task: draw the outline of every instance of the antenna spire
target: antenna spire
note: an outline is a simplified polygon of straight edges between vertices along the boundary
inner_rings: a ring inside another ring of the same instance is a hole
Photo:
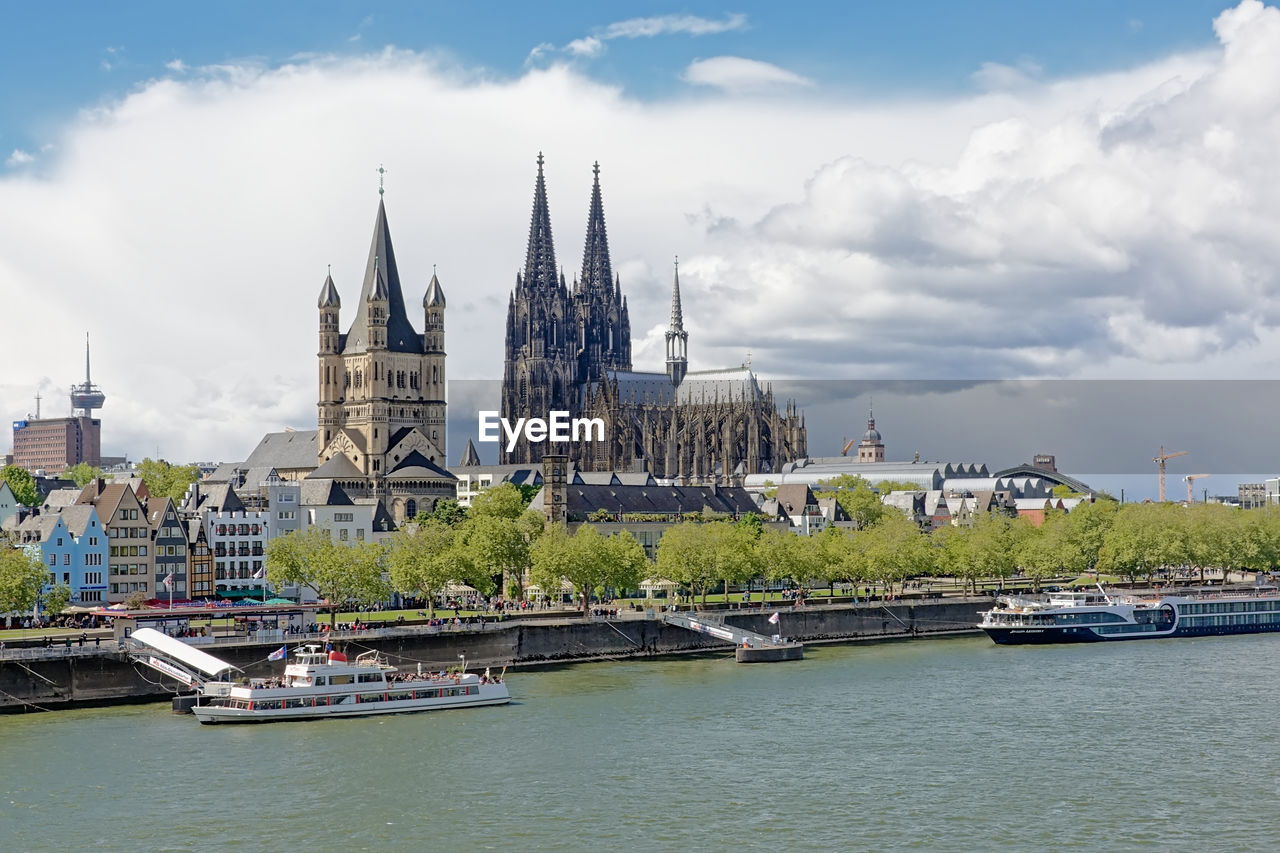
[[[384,176],[387,171],[381,164],[377,170],[379,177],[379,183],[378,192],[381,197],[384,193]]]

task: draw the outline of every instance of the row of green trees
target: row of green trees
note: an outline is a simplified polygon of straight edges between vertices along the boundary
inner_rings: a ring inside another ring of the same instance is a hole
[[[385,600],[391,589],[431,599],[452,584],[467,584],[490,596],[504,577],[511,581],[506,593],[513,598],[521,595],[520,579],[527,576],[547,592],[558,592],[563,579],[584,599],[604,589],[634,590],[647,575],[662,575],[700,597],[759,579],[808,585],[875,585],[890,593],[908,579],[938,576],[956,578],[975,589],[979,580],[1006,580],[1018,573],[1038,585],[1045,578],[1098,572],[1139,580],[1167,568],[1228,571],[1274,569],[1280,562],[1280,513],[1238,510],[1216,505],[1082,503],[1072,512],[1048,511],[1041,526],[999,513],[979,514],[971,526],[945,526],[926,535],[900,511],[885,511],[858,529],[832,528],[809,538],[763,524],[755,515],[738,521],[685,522],[669,527],[657,546],[656,566],[649,563],[640,544],[627,532],[604,536],[589,524],[570,534],[561,526],[544,527],[540,514],[526,510],[515,488],[490,490],[465,515],[445,506],[395,535],[386,546],[364,545],[357,548],[330,542],[322,532],[309,532],[274,541],[267,548],[270,581],[308,583],[332,601]]]

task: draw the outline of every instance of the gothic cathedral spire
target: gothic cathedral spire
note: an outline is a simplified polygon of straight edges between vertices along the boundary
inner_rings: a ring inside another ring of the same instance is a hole
[[[687,355],[687,345],[688,335],[683,326],[682,308],[678,274],[678,257],[675,263],[669,330],[665,333],[667,351],[666,366],[668,375],[674,385],[680,385],[687,371],[688,364]]]
[[[557,270],[543,167],[544,159],[540,151],[537,160],[538,167],[523,281],[526,289],[548,291],[557,287]]]
[[[581,285],[589,292],[596,291],[608,294],[614,287],[599,177],[600,169],[598,162],[593,165],[594,177],[584,249],[581,277]]]

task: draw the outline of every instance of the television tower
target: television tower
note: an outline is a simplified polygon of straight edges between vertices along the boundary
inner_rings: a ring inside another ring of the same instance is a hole
[[[86,375],[83,383],[72,387],[70,393],[70,400],[76,416],[92,418],[94,409],[101,408],[105,402],[105,394],[96,386],[92,384],[90,376],[90,365],[89,336],[86,331]]]

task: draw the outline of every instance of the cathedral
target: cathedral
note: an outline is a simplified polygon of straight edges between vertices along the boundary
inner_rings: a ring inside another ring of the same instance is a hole
[[[749,474],[770,473],[807,454],[804,417],[790,401],[780,413],[769,385],[758,382],[748,363],[724,370],[689,371],[677,266],[674,272],[670,321],[666,336],[666,372],[643,372],[632,370],[630,320],[619,277],[612,271],[597,163],[594,170],[581,272],[569,286],[556,262],[542,158],[539,154],[525,267],[517,276],[508,307],[501,413],[510,423],[521,417],[547,417],[551,411],[569,411],[572,417],[600,418],[605,424],[605,442],[580,440],[562,444],[534,443],[523,437],[511,451],[501,450],[502,463],[536,463],[545,454],[567,455],[580,470],[647,471],[656,478],[682,483],[734,484]]]
[[[375,225],[360,296],[347,332],[339,333],[340,298],[331,274],[324,281],[317,304],[319,313],[317,469],[307,478],[337,481],[352,498],[377,498],[397,521],[413,517],[418,510],[429,511],[438,499],[455,494],[455,479],[444,469],[446,412],[445,296],[434,272],[422,298],[424,333],[418,333],[408,317],[380,187]]]

